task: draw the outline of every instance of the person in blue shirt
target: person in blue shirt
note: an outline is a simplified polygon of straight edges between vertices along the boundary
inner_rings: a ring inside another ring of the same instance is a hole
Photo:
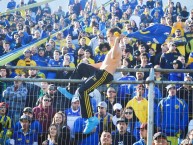
[[[16,6],[16,2],[14,0],[10,0],[7,5],[7,9],[9,9],[10,10],[15,8]]]
[[[53,58],[55,59],[50,59],[48,63],[48,67],[61,67],[63,63],[63,62],[60,58],[60,51],[59,50],[55,50],[53,54]],[[47,75],[48,80],[49,79],[53,79],[57,77],[57,72],[55,72],[49,71]]]
[[[158,12],[161,18],[162,16],[163,18],[164,12],[160,4],[161,3],[157,1],[156,3],[156,7],[152,9],[154,10],[151,11],[151,16],[153,17],[155,12]]]
[[[170,72],[169,75],[168,80],[171,81],[184,81],[184,78],[185,74],[181,72]],[[178,69],[182,69],[182,65],[181,61],[180,61],[176,59],[177,60],[175,60],[171,63],[173,63],[173,68],[174,70]],[[178,89],[181,85],[180,84],[176,84],[176,86]]]
[[[20,118],[20,122],[22,127],[21,129],[15,132],[14,132],[13,137],[14,138],[9,140],[14,140],[16,145],[37,145],[38,143],[38,138],[37,134],[31,131],[30,128],[31,119],[30,117],[26,115],[22,115]]]
[[[77,144],[78,145],[98,145],[99,139],[99,135],[96,128],[93,129],[91,133],[87,134],[83,134],[84,127],[86,126],[86,120],[88,119],[84,118],[81,118],[81,117],[77,119],[76,120],[74,123],[74,128],[73,130],[75,134],[75,141]]]
[[[42,130],[42,126],[38,120],[34,120],[33,117],[33,112],[31,107],[25,107],[23,111],[23,115],[25,115],[29,117],[30,117],[31,122],[30,125],[30,129],[31,131],[39,136],[41,136]],[[14,132],[16,132],[20,130],[22,128],[21,123],[19,120],[15,125],[14,128]]]
[[[132,145],[146,145],[147,143],[147,130],[148,124],[147,123],[143,123],[143,125],[142,123],[140,127],[139,130],[140,128],[139,134],[140,132],[140,138],[141,136],[140,140],[139,140]]]
[[[36,62],[37,66],[45,67],[49,66],[48,65],[49,58],[45,56],[45,48],[41,47],[39,47],[38,50],[38,54],[37,55],[33,57],[33,60]],[[45,73],[43,74],[47,75],[47,71],[45,70],[40,70],[40,72]]]
[[[184,100],[180,99],[176,96],[176,86],[171,84],[166,87],[168,92],[168,96],[160,101],[157,107],[156,114],[156,124],[158,131],[160,131],[164,133],[168,136],[168,140],[171,141],[172,145],[174,145],[178,144],[178,139],[177,135],[178,137],[182,131],[183,132],[188,124],[188,107]]]

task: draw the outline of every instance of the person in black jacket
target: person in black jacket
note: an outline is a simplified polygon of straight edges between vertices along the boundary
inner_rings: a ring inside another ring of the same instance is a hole
[[[120,145],[118,144],[123,145],[132,145],[136,140],[136,139],[131,133],[127,132],[127,123],[125,119],[124,118],[120,118],[117,122],[117,128],[118,130],[119,131],[115,132],[112,133],[113,145]]]

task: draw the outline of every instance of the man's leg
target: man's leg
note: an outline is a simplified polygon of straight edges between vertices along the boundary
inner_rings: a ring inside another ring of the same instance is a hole
[[[95,73],[98,69],[95,68],[90,65],[84,63],[80,63],[73,72],[70,78],[71,79],[82,79],[83,77],[88,78],[94,75]],[[69,99],[72,99],[73,95],[77,89],[78,88],[78,84],[76,83],[69,83],[68,88],[63,88],[59,87],[57,88],[58,90],[59,91],[66,97]]]
[[[81,113],[83,118],[89,118],[88,121],[87,125],[84,131],[85,134],[87,134],[91,132],[94,128],[94,127],[98,125],[99,121],[98,118],[94,117],[92,116],[94,116],[89,94],[91,92],[96,88],[103,84],[105,84],[111,82],[113,80],[113,76],[106,71],[102,70],[98,70],[96,73],[96,75],[94,75],[85,81],[85,83],[81,85],[82,86],[78,89],[78,93],[80,101],[81,107]]]

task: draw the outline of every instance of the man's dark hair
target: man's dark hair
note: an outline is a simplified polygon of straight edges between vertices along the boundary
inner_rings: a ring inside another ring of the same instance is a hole
[[[113,34],[116,32],[119,32],[117,33],[121,34],[121,30],[117,27],[113,27],[115,28],[111,28],[107,31]]]

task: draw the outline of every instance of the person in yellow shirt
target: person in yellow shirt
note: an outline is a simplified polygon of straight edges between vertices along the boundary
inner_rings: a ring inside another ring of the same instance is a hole
[[[91,64],[95,64],[95,62],[91,57],[91,53],[89,49],[86,49],[84,52],[84,58],[79,62],[83,62],[88,61],[85,63]]]
[[[136,86],[136,96],[127,103],[126,108],[128,107],[132,107],[133,108],[135,112],[137,117],[141,123],[147,123],[148,115],[148,101],[144,98],[143,97],[144,93],[144,89],[145,89],[143,85],[140,84]]]

